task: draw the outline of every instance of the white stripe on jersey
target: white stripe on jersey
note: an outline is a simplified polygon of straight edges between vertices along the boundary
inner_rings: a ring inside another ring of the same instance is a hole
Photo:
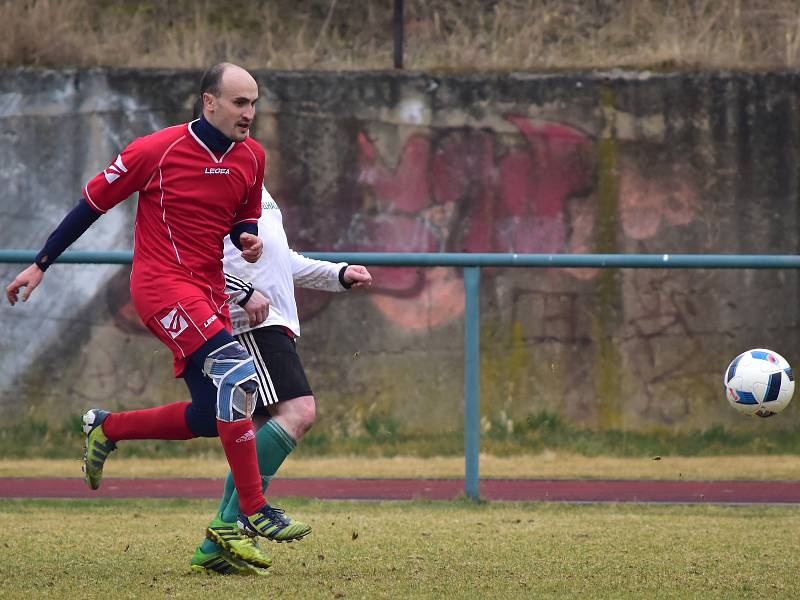
[[[232,290],[246,291],[249,290],[249,284],[243,280],[228,273],[225,273],[226,286]]]
[[[164,197],[163,178],[162,165],[168,153],[180,142],[186,137],[182,136],[177,139],[165,150],[160,159],[158,164],[159,188],[161,192],[160,199],[160,205],[162,209],[162,220],[167,230],[168,236],[170,241],[173,246],[178,264],[183,264],[180,257],[177,247],[174,241],[171,229],[167,223],[166,214],[166,208],[164,205]]]
[[[158,168],[159,176],[159,189],[161,190],[160,203],[162,210],[162,220],[166,228],[171,245],[172,244],[178,264],[182,264],[178,250],[174,241],[171,229],[168,224],[166,218],[166,208],[164,205],[163,175],[160,167]]]
[[[192,319],[187,311],[186,311],[179,301],[177,305],[181,310],[189,323],[191,323],[204,340],[208,342],[208,339],[204,333],[203,333],[199,327]]]

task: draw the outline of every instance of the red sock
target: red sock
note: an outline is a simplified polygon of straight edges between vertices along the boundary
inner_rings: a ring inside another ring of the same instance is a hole
[[[246,515],[252,515],[266,503],[262,490],[262,481],[257,458],[255,434],[251,420],[243,420],[232,422],[226,422],[218,420],[217,424],[219,435],[233,478],[235,486],[239,496],[240,511]]]
[[[111,413],[102,424],[103,433],[112,441],[143,439],[172,440],[184,440],[196,437],[189,429],[185,419],[185,412],[191,402],[179,402],[157,407],[140,410]]]

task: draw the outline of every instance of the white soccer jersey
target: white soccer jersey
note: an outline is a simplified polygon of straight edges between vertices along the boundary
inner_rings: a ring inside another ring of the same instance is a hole
[[[248,282],[269,299],[270,303],[268,319],[255,327],[278,325],[289,328],[297,337],[301,334],[294,291],[295,286],[335,292],[345,291],[339,280],[339,272],[348,263],[335,263],[311,259],[296,252],[289,247],[279,207],[266,189],[262,187],[262,214],[258,221],[258,234],[264,245],[262,257],[255,263],[248,263],[241,256],[241,251],[234,246],[229,237],[225,237],[223,266],[226,276],[226,290],[230,295],[230,309],[234,334],[239,334],[254,328],[249,325],[247,313],[235,302],[243,297],[249,288]]]

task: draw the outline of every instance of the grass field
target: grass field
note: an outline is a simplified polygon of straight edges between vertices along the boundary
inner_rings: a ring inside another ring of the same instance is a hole
[[[290,545],[268,545],[275,563],[265,578],[209,577],[189,573],[188,561],[215,506],[211,501],[9,501],[0,507],[0,526],[4,532],[0,565],[0,598],[46,598],[274,597],[283,598],[559,598],[791,598],[800,596],[800,558],[797,553],[800,509],[792,507],[763,507],[518,504],[474,504],[466,502],[425,502],[399,503],[291,501],[285,507],[313,524],[315,532],[306,540]]]
[[[554,478],[715,480],[800,480],[800,455],[759,455],[741,456],[624,458],[607,456],[589,457],[572,453],[548,452],[536,454],[523,454],[507,457],[483,455],[480,460],[481,477],[510,478]],[[413,478],[460,478],[464,476],[464,457],[445,457],[425,458],[402,456],[387,458],[370,458],[354,456],[293,458],[284,463],[279,473],[280,477]],[[105,472],[106,477],[224,477],[227,473],[227,465],[222,457],[204,457],[149,459],[145,458],[125,458],[120,450],[121,456],[114,456],[106,463]],[[0,459],[0,477],[81,477],[80,460],[76,459]]]

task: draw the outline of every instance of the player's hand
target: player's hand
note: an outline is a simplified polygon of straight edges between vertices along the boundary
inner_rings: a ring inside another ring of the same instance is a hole
[[[263,294],[256,290],[253,293],[248,301],[243,307],[248,316],[250,328],[262,323],[267,319],[269,312],[269,301]]]
[[[345,282],[351,285],[351,288],[359,288],[371,286],[372,281],[372,277],[366,267],[359,265],[349,265],[346,269],[343,278]]]
[[[36,264],[32,264],[16,276],[14,280],[6,289],[6,296],[11,306],[16,304],[18,300],[18,294],[20,289],[25,288],[21,298],[23,302],[27,301],[32,292],[39,284],[44,276],[44,272]]]
[[[263,242],[258,236],[245,232],[240,235],[240,241],[242,248],[241,256],[246,261],[250,263],[255,263],[260,258],[263,251]]]

